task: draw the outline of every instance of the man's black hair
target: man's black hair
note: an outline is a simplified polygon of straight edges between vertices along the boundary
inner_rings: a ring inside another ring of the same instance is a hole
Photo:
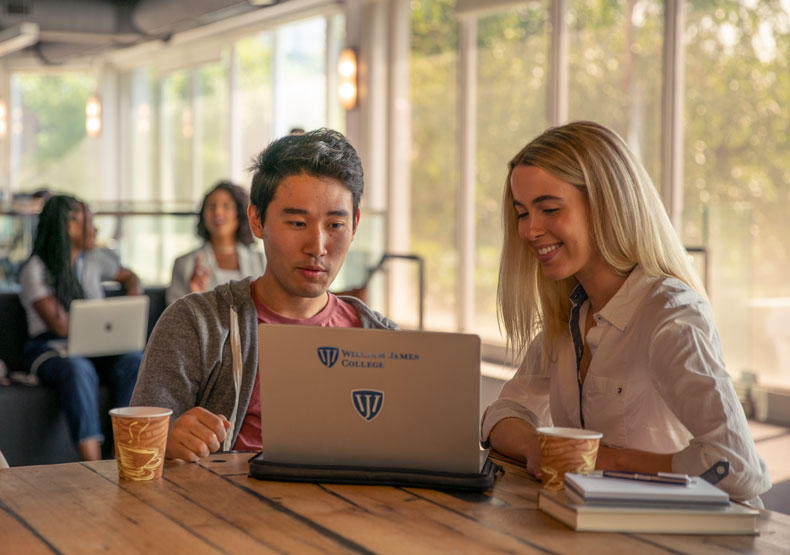
[[[273,198],[278,186],[285,178],[304,173],[319,178],[332,178],[344,184],[352,194],[353,206],[353,215],[357,212],[363,191],[363,171],[361,162],[357,153],[342,134],[334,130],[321,128],[302,134],[287,135],[274,141],[255,158],[253,164],[249,169],[253,174],[250,198],[263,226],[267,207]]]

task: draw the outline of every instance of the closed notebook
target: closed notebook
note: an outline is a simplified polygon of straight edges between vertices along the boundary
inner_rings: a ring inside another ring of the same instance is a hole
[[[567,473],[565,477],[566,488],[570,489],[586,504],[646,505],[657,506],[666,505],[670,506],[714,508],[729,505],[729,497],[727,493],[699,477],[692,478],[689,485],[677,485],[604,477],[597,473],[586,475]]]
[[[754,535],[758,533],[757,522],[760,511],[737,503],[732,503],[719,508],[694,508],[680,509],[674,508],[603,505],[593,505],[574,502],[565,491],[554,491],[542,490],[539,494],[538,508],[576,531],[679,534],[728,535]]]

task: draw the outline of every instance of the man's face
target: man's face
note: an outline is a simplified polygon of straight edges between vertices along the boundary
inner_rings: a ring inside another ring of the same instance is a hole
[[[274,310],[310,305],[313,298],[318,304],[326,302],[324,296],[340,269],[351,244],[360,212],[354,213],[352,194],[342,182],[331,178],[320,178],[303,173],[285,178],[278,186],[266,212],[262,227],[254,207],[250,204],[249,215],[251,228],[256,236],[264,240],[267,265],[262,280],[263,301]]]

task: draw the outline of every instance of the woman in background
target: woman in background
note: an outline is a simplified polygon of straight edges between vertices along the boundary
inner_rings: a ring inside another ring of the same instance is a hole
[[[504,192],[505,237],[500,266],[498,309],[510,344],[523,359],[522,365],[483,416],[482,438],[498,451],[525,462],[530,473],[540,476],[540,447],[535,428],[546,425],[586,428],[603,433],[597,468],[643,472],[675,472],[693,475],[707,474],[720,460],[730,463],[729,475],[717,484],[737,500],[751,500],[770,487],[767,470],[757,453],[743,412],[725,367],[720,342],[703,288],[645,170],[621,138],[611,130],[591,122],[576,122],[549,129],[529,143],[511,160]]]
[[[138,276],[121,266],[113,255],[103,250],[94,250],[96,230],[92,222],[92,213],[84,203],[71,196],[55,195],[46,202],[40,215],[32,254],[20,271],[20,299],[26,313],[30,338],[23,351],[26,367],[44,383],[57,389],[73,439],[83,460],[96,460],[101,458],[100,444],[104,440],[100,426],[98,388],[100,381],[111,385],[113,407],[127,406],[136,380],[142,353],[90,358],[64,356],[64,348],[69,328],[69,311],[72,300],[104,298],[103,281],[118,281],[128,294],[138,295],[143,293]]]
[[[228,181],[221,181],[208,191],[202,201],[197,228],[197,233],[205,242],[203,246],[176,259],[173,268],[171,283],[166,292],[166,300],[168,304],[191,292],[202,292],[213,289],[218,285],[249,276],[263,275],[265,263],[264,253],[249,248],[254,242],[247,216],[247,206],[249,202],[249,196],[243,188]]]

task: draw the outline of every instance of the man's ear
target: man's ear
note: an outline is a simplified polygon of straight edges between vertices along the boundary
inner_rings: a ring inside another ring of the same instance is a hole
[[[361,214],[359,209],[357,209],[353,219],[352,238],[352,240],[354,235],[355,235],[358,228],[360,218],[360,214]]]
[[[261,221],[256,208],[253,204],[249,204],[247,209],[248,215],[249,224],[252,231],[255,236],[260,239],[263,239],[263,231]]]

